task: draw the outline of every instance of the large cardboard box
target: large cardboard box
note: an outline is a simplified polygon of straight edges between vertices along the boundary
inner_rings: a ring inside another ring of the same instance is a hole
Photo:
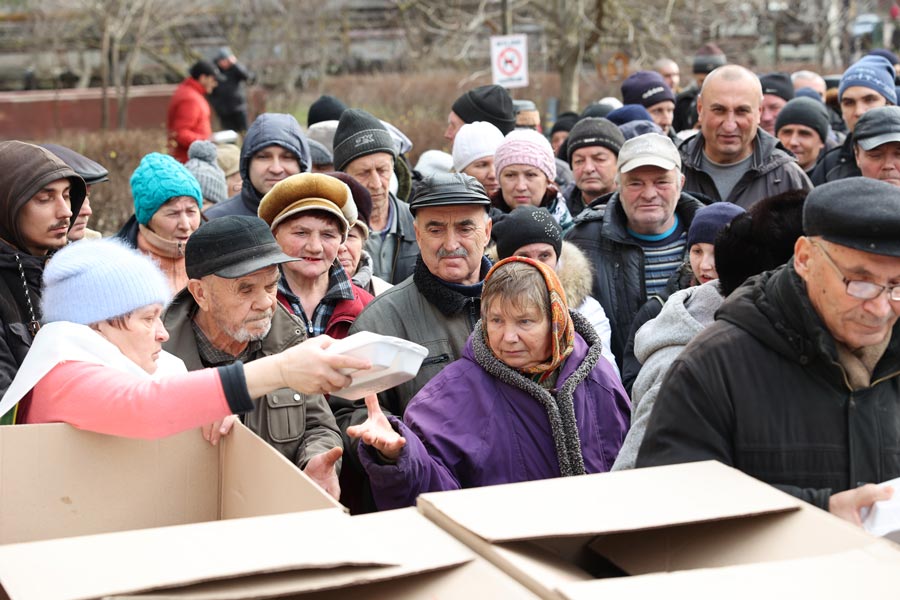
[[[321,599],[363,597],[372,600],[462,598],[523,599],[536,598],[524,587],[411,509],[354,517],[332,510],[306,512],[12,545],[0,546],[0,583],[8,597],[14,600],[36,598],[65,600],[146,596],[154,598],[229,599],[312,596]]]
[[[826,556],[843,551],[878,548],[894,557],[892,544],[729,467],[713,461],[421,495],[418,510],[543,598],[561,598],[560,589],[570,584],[623,575],[639,575]],[[639,585],[636,578],[620,585]]]
[[[0,426],[0,544],[30,541],[300,511],[327,509],[339,510],[339,505],[283,456],[240,424],[215,448],[195,430],[154,441],[120,438],[81,431],[64,424]]]
[[[644,597],[658,597],[670,600],[721,600],[724,596],[731,600],[756,600],[772,598],[815,598],[819,600],[847,600],[851,598],[892,596],[900,577],[900,552],[877,545],[859,549],[810,558],[751,564],[711,569],[699,569],[660,574],[586,581],[564,585],[559,592],[567,600],[590,600],[598,598],[616,598],[633,597],[637,591]]]

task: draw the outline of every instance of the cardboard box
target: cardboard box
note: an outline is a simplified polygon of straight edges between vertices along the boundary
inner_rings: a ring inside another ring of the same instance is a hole
[[[700,569],[670,573],[587,581],[567,585],[560,588],[561,596],[567,600],[590,600],[609,597],[616,598],[634,597],[635,592],[673,600],[720,600],[723,596],[733,600],[758,600],[762,598],[815,598],[819,600],[847,600],[851,598],[889,596],[896,590],[900,565],[900,553],[880,545],[820,557],[707,569]]]
[[[369,599],[471,598],[520,599],[535,598],[526,589],[412,509],[353,517],[334,510],[307,512],[4,546],[0,546],[0,582],[9,599],[32,598],[71,600],[116,597],[141,597],[142,592],[153,598],[233,599],[312,595],[327,599],[362,597]]]
[[[571,583],[613,576],[647,574],[813,557],[891,544],[716,461],[420,495],[417,506],[421,512],[543,598],[560,598],[559,589]]]
[[[274,449],[240,424],[216,448],[208,444],[196,429],[155,441],[120,438],[81,431],[64,424],[0,426],[0,544],[193,523],[307,510],[337,509],[341,506]]]

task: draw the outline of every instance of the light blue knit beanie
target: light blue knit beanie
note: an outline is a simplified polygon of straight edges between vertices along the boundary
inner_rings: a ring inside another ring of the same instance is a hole
[[[150,258],[116,239],[83,240],[70,244],[53,255],[43,272],[42,310],[44,323],[64,321],[87,325],[104,321],[152,304],[168,304],[171,295],[166,278]]]
[[[139,224],[147,225],[151,218],[164,203],[173,197],[186,196],[194,198],[202,210],[202,196],[200,186],[195,177],[180,163],[172,157],[158,153],[151,153],[143,157],[130,179],[136,218]]]

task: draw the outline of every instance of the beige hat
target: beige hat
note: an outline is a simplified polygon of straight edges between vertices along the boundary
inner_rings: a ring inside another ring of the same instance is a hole
[[[239,172],[240,160],[240,148],[233,144],[225,144],[216,146],[217,159],[217,163],[224,173],[225,177],[229,177]]]
[[[343,238],[345,239],[352,223],[356,222],[358,215],[349,187],[337,178],[318,173],[301,173],[289,177],[277,183],[262,199],[257,213],[270,227],[273,232],[281,222],[299,213],[307,211],[324,211],[336,216],[341,224]]]
[[[681,169],[681,157],[673,142],[667,136],[656,133],[647,133],[625,141],[618,154],[618,173],[625,173],[642,166],[655,166],[666,170]]]

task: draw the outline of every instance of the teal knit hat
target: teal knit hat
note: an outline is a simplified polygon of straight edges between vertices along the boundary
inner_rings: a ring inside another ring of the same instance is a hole
[[[152,217],[166,201],[174,197],[185,196],[194,198],[202,210],[202,196],[200,186],[195,177],[180,163],[172,157],[158,153],[151,153],[143,157],[130,179],[136,218],[139,224],[147,225]]]

